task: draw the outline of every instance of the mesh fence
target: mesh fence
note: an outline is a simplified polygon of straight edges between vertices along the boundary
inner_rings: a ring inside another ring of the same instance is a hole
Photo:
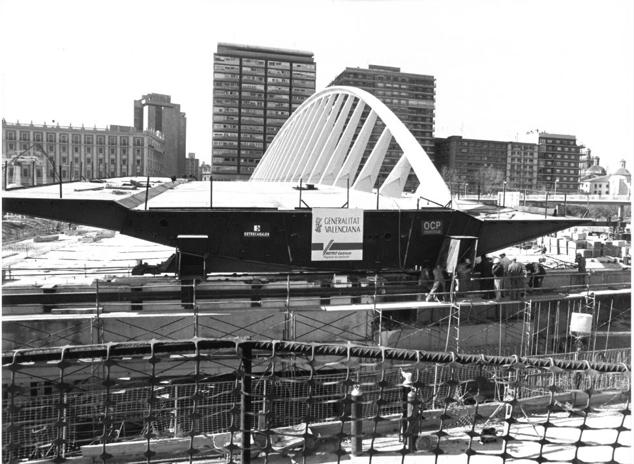
[[[345,344],[319,344],[242,340],[194,339],[186,341],[131,342],[15,351],[3,354],[3,461],[9,463],[27,460],[94,462],[173,462],[177,461],[242,462],[338,462],[352,459],[359,462],[554,462],[595,463],[631,462],[630,373],[628,365],[548,358],[528,358],[427,352]]]

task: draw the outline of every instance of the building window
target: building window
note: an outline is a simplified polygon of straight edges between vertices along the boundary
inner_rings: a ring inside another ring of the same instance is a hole
[[[91,135],[85,135],[84,138],[84,142],[87,144],[92,144],[93,142],[93,136]]]
[[[15,131],[7,131],[7,139],[10,140],[14,140],[16,139],[16,135]]]
[[[105,136],[101,135],[98,135],[96,138],[97,144],[101,145],[105,144]]]

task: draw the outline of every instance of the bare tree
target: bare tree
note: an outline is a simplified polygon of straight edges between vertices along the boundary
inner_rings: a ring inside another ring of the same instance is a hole
[[[502,188],[505,177],[504,171],[488,166],[481,166],[478,170],[476,175],[481,192],[486,194],[498,191]]]
[[[458,169],[446,167],[448,166],[443,166],[440,172],[442,177],[446,183],[452,190],[460,181],[460,177],[457,170]]]

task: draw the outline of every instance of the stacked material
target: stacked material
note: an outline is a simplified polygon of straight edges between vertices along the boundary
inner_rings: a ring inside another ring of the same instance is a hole
[[[571,233],[567,231],[555,237],[545,237],[543,242],[548,254],[557,255],[564,255],[574,261],[578,253],[585,258],[612,257],[628,261],[631,254],[631,243],[625,240],[606,240],[605,236],[591,235],[584,232],[579,232],[575,231]]]

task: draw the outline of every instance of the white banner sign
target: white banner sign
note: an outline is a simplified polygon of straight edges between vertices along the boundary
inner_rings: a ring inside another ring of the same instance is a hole
[[[363,210],[359,209],[333,208],[312,208],[312,228],[311,261],[357,261],[363,259]]]

